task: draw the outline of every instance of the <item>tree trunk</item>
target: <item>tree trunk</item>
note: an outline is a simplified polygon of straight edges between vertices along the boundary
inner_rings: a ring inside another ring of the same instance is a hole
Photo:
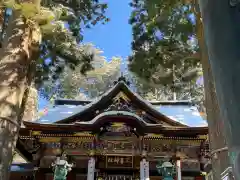
[[[3,44],[3,48],[1,52],[0,69],[0,135],[0,180],[7,180],[9,176],[9,172],[13,154],[18,136],[18,132],[21,125],[21,120],[20,116],[21,112],[21,106],[25,90],[28,86],[29,81],[28,77],[28,73],[34,49],[32,49],[33,46],[39,43],[40,36],[38,36],[39,32],[38,27],[32,26],[31,28],[21,16],[19,12],[14,11],[10,21],[7,29],[7,33],[6,40]]]
[[[204,32],[200,12],[196,12],[197,29],[197,33],[200,50],[201,56],[201,60],[203,71],[204,80],[205,100],[205,104],[207,116],[209,130],[209,134],[210,146],[211,151],[215,151],[222,148],[226,147],[226,143],[223,131],[220,129],[223,129],[223,119],[221,116],[216,94],[214,82],[212,75],[211,67],[209,63],[207,50],[204,38]],[[218,153],[214,154],[211,155],[211,159],[213,174],[213,179],[216,180],[220,180],[221,178],[221,173],[229,166],[228,153],[227,151],[223,151]]]
[[[240,20],[240,14],[238,5],[231,7],[230,2],[232,0],[199,0],[202,15],[206,41],[209,54],[209,61],[211,65],[212,72],[216,87],[216,91],[221,113],[224,123],[225,134],[229,150],[231,163],[233,167],[235,179],[240,180],[240,144],[239,137],[240,133],[239,129],[240,125],[240,104],[239,106],[240,98],[239,94],[240,90],[239,72],[240,68],[240,53],[239,49],[240,45],[240,28],[239,24]]]
[[[32,86],[28,87],[28,91],[25,104],[24,106],[22,120],[25,121],[33,121],[37,119],[38,100],[38,93],[35,87],[33,86],[35,85],[30,85]]]

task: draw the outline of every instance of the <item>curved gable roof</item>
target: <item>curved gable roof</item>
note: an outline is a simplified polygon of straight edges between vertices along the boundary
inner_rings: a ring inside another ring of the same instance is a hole
[[[52,124],[41,124],[39,127],[39,124],[35,122],[23,122],[27,129],[33,129],[39,131],[49,130],[58,131],[66,131],[69,133],[73,133],[77,131],[91,131],[99,133],[101,131],[101,127],[108,125],[115,122],[122,124],[122,123],[128,126],[134,127],[135,134],[142,135],[146,133],[161,133],[167,136],[177,135],[188,136],[205,135],[208,131],[208,127],[202,127],[170,126],[166,126],[159,124],[151,124],[146,122],[139,116],[133,113],[124,111],[107,111],[109,112],[104,112],[98,115],[90,121],[86,122],[76,122],[69,124],[54,123]]]
[[[141,109],[142,109],[149,114],[160,121],[161,121],[173,126],[188,126],[189,123],[184,123],[186,122],[179,120],[182,118],[176,113],[180,113],[180,109],[190,109],[191,105],[187,102],[183,103],[176,102],[176,103],[172,102],[160,103],[156,102],[152,103],[146,101],[141,97],[130,90],[128,86],[122,81],[119,81],[116,85],[93,102],[86,101],[66,100],[57,100],[57,104],[60,104],[54,108],[49,110],[47,114],[35,122],[40,123],[48,124],[55,123],[72,123],[76,121],[89,121],[93,119],[96,115],[96,111],[102,110],[111,104],[113,99],[122,91],[130,100],[132,104],[133,103]],[[191,119],[194,121],[190,126],[197,126],[193,124],[194,123],[201,124],[199,122],[204,120],[199,116],[191,116],[192,112],[187,114],[186,111],[183,110],[181,114],[187,119]],[[177,106],[178,108],[176,112]]]

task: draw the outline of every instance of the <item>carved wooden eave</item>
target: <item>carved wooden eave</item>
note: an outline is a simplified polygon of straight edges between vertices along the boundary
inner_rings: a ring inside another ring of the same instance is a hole
[[[119,122],[124,123],[135,128],[139,135],[143,136],[146,134],[151,133],[162,134],[169,137],[174,136],[174,137],[181,136],[195,136],[204,135],[208,133],[208,127],[198,127],[176,126],[164,126],[160,124],[150,124],[145,122],[142,118],[135,114],[129,112],[115,111],[109,111],[98,115],[93,120],[86,122],[76,122],[69,124],[61,124],[57,123],[51,124],[41,124],[33,122],[29,122],[25,121],[24,123],[25,127],[22,131],[26,130],[43,131],[51,131],[51,133],[57,132],[62,133],[60,132],[65,132],[72,133],[84,131],[90,131],[94,133],[98,133],[101,127],[109,123],[115,122]]]

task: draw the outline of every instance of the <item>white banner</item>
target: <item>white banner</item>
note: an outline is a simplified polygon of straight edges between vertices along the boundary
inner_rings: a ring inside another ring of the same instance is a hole
[[[181,180],[182,175],[181,174],[181,160],[177,160],[176,163],[177,176],[177,180]]]
[[[88,162],[88,169],[87,180],[94,180],[95,165],[95,158],[93,157],[91,157]]]
[[[146,161],[146,159],[143,159],[140,163],[140,180],[149,180],[149,162]]]

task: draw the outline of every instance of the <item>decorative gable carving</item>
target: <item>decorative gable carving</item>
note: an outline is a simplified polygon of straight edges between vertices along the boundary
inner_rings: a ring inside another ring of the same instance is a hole
[[[127,96],[125,93],[121,92],[120,92],[113,98],[112,103],[112,104],[107,107],[104,111],[104,112],[111,111],[125,111],[130,112],[136,114],[141,117],[142,117],[142,115],[146,112],[144,112],[138,108],[134,106],[134,105],[131,101]]]
[[[128,126],[124,123],[112,123],[110,124],[100,128],[101,132],[100,133],[100,138],[106,140],[126,140],[130,138],[130,139],[136,137],[136,135],[134,133],[135,129],[129,126]]]
[[[125,93],[121,92],[117,94],[116,97],[113,98],[112,103],[112,104],[107,107],[104,111],[104,112],[111,111],[125,111],[133,113],[137,115],[142,118],[142,119],[148,123],[157,124],[162,124],[164,123],[156,119],[149,114],[143,110],[139,108],[132,103],[130,99],[129,99]],[[164,125],[170,125],[165,123]],[[99,112],[98,113],[99,115]]]

